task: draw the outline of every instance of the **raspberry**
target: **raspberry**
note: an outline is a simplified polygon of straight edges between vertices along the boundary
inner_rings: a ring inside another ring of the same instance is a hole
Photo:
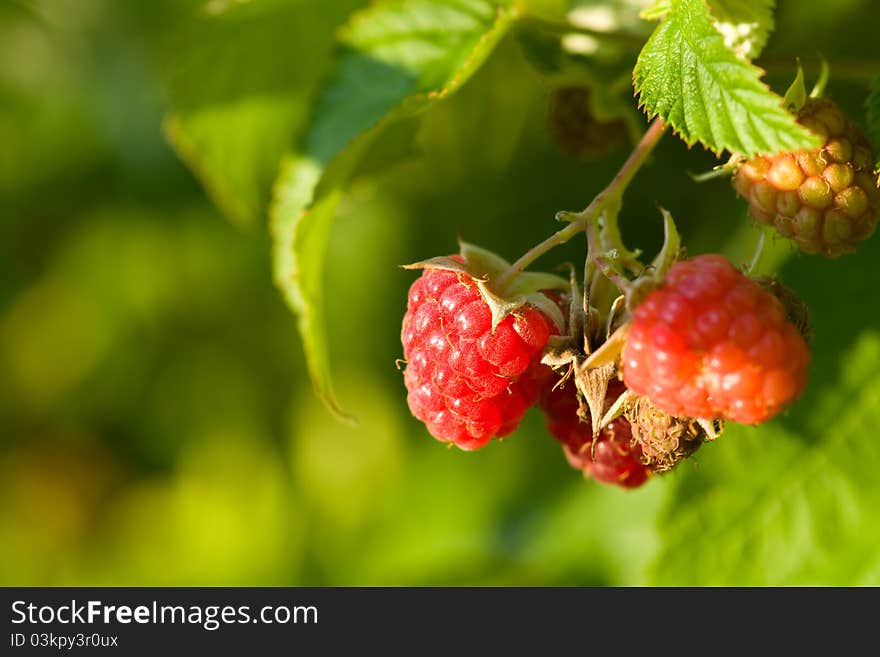
[[[590,92],[588,88],[579,86],[568,86],[555,89],[550,98],[548,108],[548,127],[560,148],[567,154],[575,158],[586,159],[600,156],[608,152],[624,140],[628,133],[626,123],[621,119],[603,121],[593,114],[590,102]]]
[[[428,266],[410,288],[408,304],[402,327],[402,342],[407,365],[404,378],[408,393],[408,404],[414,416],[425,422],[430,433],[441,441],[450,442],[465,450],[481,448],[493,437],[503,437],[514,431],[526,410],[535,403],[538,392],[535,376],[543,350],[550,335],[559,331],[550,319],[531,305],[524,305],[508,315],[492,331],[492,315],[473,278],[464,273]],[[461,257],[453,256],[460,263]]]
[[[579,403],[575,386],[571,384],[553,389],[558,378],[546,367],[541,379],[541,395],[538,404],[544,414],[547,428],[551,435],[562,443],[564,453],[569,463],[575,468],[603,483],[616,485],[626,488],[636,488],[647,480],[649,472],[642,463],[642,455],[640,447],[634,444],[629,423],[624,418],[617,418],[600,432],[593,452],[591,426],[589,420],[583,421],[579,415]],[[616,382],[611,382],[605,405],[610,406],[623,391],[623,386]],[[550,371],[552,376],[547,376],[546,371]]]
[[[854,251],[856,246],[874,232],[880,208],[880,194],[873,168],[875,160],[870,143],[854,124],[845,117],[834,103],[825,99],[812,99],[800,110],[797,121],[825,140],[822,146],[810,151],[781,152],[773,155],[756,157],[741,164],[734,178],[736,192],[748,201],[750,214],[760,223],[775,227],[780,234],[795,241],[803,252],[834,257]]]
[[[804,339],[788,319],[779,300],[736,269],[721,255],[704,255],[672,265],[662,285],[648,294],[637,307],[622,355],[624,382],[634,393],[648,397],[659,409],[673,416],[688,418],[723,418],[747,424],[758,424],[769,419],[800,394],[805,385],[809,352]]]
[[[646,482],[650,471],[643,465],[641,448],[633,442],[630,424],[625,419],[618,417],[603,429],[597,439],[593,460],[590,466],[590,472],[595,479],[603,483],[614,484],[626,488],[636,488]]]

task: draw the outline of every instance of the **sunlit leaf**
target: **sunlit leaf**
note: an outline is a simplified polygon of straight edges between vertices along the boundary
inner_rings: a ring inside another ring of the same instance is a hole
[[[784,109],[782,100],[761,81],[761,70],[741,59],[728,47],[715,25],[705,0],[672,0],[669,13],[657,27],[640,54],[634,73],[634,80],[640,103],[651,117],[658,115],[670,124],[689,145],[698,141],[717,154],[724,150],[750,155],[815,146],[817,140]]]

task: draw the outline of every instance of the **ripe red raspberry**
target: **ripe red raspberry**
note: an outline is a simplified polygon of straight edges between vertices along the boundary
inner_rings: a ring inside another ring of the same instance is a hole
[[[760,223],[775,227],[780,234],[795,241],[804,252],[835,257],[855,250],[856,246],[874,232],[880,208],[880,192],[874,172],[874,155],[870,143],[854,124],[847,119],[833,102],[825,99],[814,99],[807,102],[798,114],[798,122],[825,140],[823,145],[811,151],[803,150],[756,157],[741,164],[733,180],[737,193],[748,201],[750,214]]]
[[[618,417],[604,428],[597,439],[593,460],[590,466],[590,472],[595,479],[603,483],[614,484],[626,488],[634,488],[640,486],[648,480],[649,471],[642,462],[642,452],[640,447],[633,442],[630,424],[623,417]]]
[[[526,304],[508,315],[492,330],[491,311],[472,277],[460,272],[428,266],[410,288],[407,312],[404,317],[401,336],[406,361],[405,382],[408,392],[408,404],[414,416],[425,422],[430,433],[441,441],[450,442],[465,450],[483,447],[493,437],[503,437],[514,431],[526,410],[535,403],[538,392],[534,376],[549,335],[559,332],[554,323],[534,307]]]
[[[799,395],[805,384],[809,352],[804,339],[789,321],[779,300],[736,269],[721,255],[704,255],[672,265],[662,286],[650,292],[636,308],[622,356],[624,381],[635,393],[646,396],[663,411],[677,417],[722,418],[748,424],[756,424],[768,420]]]
[[[551,435],[561,443],[567,460],[575,468],[603,483],[616,485],[626,488],[636,488],[647,480],[650,471],[642,464],[641,448],[633,443],[630,425],[623,417],[617,418],[601,431],[597,439],[594,454],[592,447],[592,430],[590,422],[582,420],[578,414],[579,405],[576,389],[572,381],[563,387],[552,388],[559,378],[547,368],[540,378],[541,388],[539,406],[544,414],[547,428]],[[610,406],[625,389],[619,382],[611,381],[606,399],[606,406]]]

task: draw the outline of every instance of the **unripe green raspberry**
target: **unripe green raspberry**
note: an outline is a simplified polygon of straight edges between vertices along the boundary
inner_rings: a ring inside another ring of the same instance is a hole
[[[823,145],[815,150],[786,152],[752,158],[740,165],[734,178],[736,192],[748,201],[750,214],[760,223],[775,227],[780,234],[795,241],[804,252],[834,257],[854,251],[857,245],[874,232],[880,210],[880,192],[874,168],[875,157],[870,143],[852,122],[847,119],[835,104],[826,99],[812,99],[807,102],[798,114],[797,121],[825,140]]]

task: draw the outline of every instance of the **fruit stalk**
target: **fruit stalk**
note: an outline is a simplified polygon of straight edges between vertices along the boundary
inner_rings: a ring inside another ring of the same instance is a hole
[[[666,126],[660,118],[653,121],[620,169],[606,188],[600,192],[584,210],[578,213],[559,213],[558,218],[568,220],[569,224],[523,254],[498,280],[498,286],[502,285],[527,267],[539,257],[583,232],[589,223],[605,210],[619,203],[624,191],[643,164],[664,133]]]

